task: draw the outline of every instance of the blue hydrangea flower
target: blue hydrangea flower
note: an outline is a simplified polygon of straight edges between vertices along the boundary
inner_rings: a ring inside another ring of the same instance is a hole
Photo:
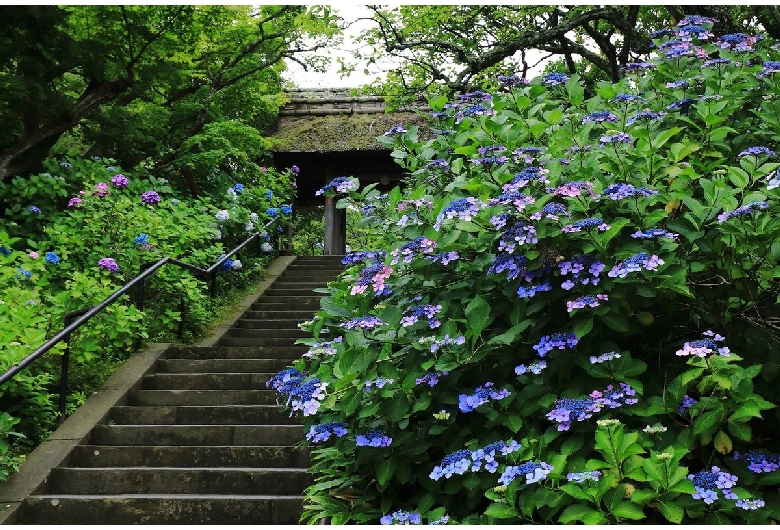
[[[367,329],[372,329],[379,326],[386,324],[386,323],[377,317],[368,315],[368,316],[356,317],[348,321],[341,325],[344,329],[352,329],[356,328]]]
[[[775,152],[764,146],[755,146],[746,149],[739,153],[739,157],[746,156],[754,156],[765,155],[770,157],[774,157],[776,156]]]
[[[453,200],[448,206],[441,210],[433,227],[437,230],[441,229],[442,222],[446,219],[458,218],[465,221],[470,221],[478,214],[479,210],[485,206],[479,199],[472,197]]]
[[[435,241],[428,239],[423,236],[418,236],[413,240],[390,252],[393,258],[391,261],[391,265],[396,265],[402,258],[404,263],[410,263],[415,256],[419,254],[432,254],[435,250],[437,245]]]
[[[714,503],[718,498],[718,492],[722,492],[726,499],[737,499],[737,496],[730,490],[737,484],[737,477],[726,472],[722,472],[719,467],[713,466],[710,471],[701,471],[697,473],[688,475],[687,478],[694,484],[696,491],[692,496],[694,499],[701,500],[708,505]]]
[[[240,195],[245,189],[244,185],[240,183],[236,183],[232,188],[235,192],[235,193]]]
[[[379,447],[389,447],[392,442],[392,438],[388,436],[384,430],[378,429],[374,429],[365,434],[356,436],[356,446]]]
[[[531,484],[545,480],[547,476],[554,468],[550,465],[544,462],[537,463],[530,461],[518,466],[508,466],[498,480],[498,484],[508,485],[514,481],[518,476],[525,478],[526,484]]]
[[[389,515],[386,515],[380,518],[380,524],[385,525],[391,525],[395,524],[404,525],[417,525],[421,524],[421,515],[418,513],[412,513],[399,510]]]
[[[416,323],[421,318],[426,318],[431,329],[433,329],[440,326],[441,322],[436,319],[436,315],[441,311],[442,307],[441,305],[419,305],[408,308],[404,311],[404,315],[401,319],[400,324],[403,327],[407,327]]]
[[[682,415],[689,408],[694,404],[698,402],[686,394],[683,398],[681,403],[678,407],[678,413]]]
[[[402,134],[408,132],[404,127],[403,125],[399,123],[384,133],[384,136],[389,136],[398,134]]]
[[[47,252],[45,255],[45,259],[46,263],[53,264],[58,264],[60,263],[60,259],[58,255],[54,252]]]
[[[547,367],[547,363],[543,360],[538,360],[540,361],[535,361],[528,365],[522,364],[515,367],[515,371],[516,375],[523,375],[527,373],[538,375]]]
[[[568,332],[558,332],[551,335],[546,335],[541,338],[539,343],[533,346],[533,349],[536,350],[539,357],[544,357],[547,353],[555,348],[563,350],[567,348],[573,348],[578,343],[578,339],[574,333]]]
[[[591,123],[618,122],[619,118],[615,115],[609,111],[598,111],[587,115],[582,118],[582,124]]]
[[[548,279],[541,282],[526,286],[522,285],[518,287],[517,293],[520,298],[531,298],[540,292],[552,291],[552,287]]]
[[[41,211],[39,207],[33,205],[28,207],[28,211],[29,211],[34,214],[39,215],[41,214]]]
[[[748,469],[754,473],[769,473],[780,469],[780,454],[772,453],[766,450],[751,450],[744,454],[735,451],[734,456],[734,460],[744,459],[748,464]]]
[[[666,263],[656,255],[651,256],[644,252],[642,252],[630,257],[621,262],[617,263],[608,273],[609,277],[625,278],[629,273],[636,272],[640,272],[643,268],[647,270],[656,270],[659,266]]]
[[[266,210],[266,214],[270,216],[271,217],[276,217],[278,213],[278,209],[274,207],[271,207]]]
[[[317,443],[327,441],[332,436],[341,437],[347,434],[346,423],[332,423],[320,424],[312,424],[309,431],[306,435],[307,440],[313,443]]]
[[[490,399],[497,400],[501,400],[510,395],[509,391],[505,389],[499,391],[493,390],[493,383],[487,382],[476,389],[474,393],[470,395],[462,394],[459,395],[459,410],[462,412],[471,412],[479,406],[483,404],[488,403]]]
[[[629,144],[633,142],[633,140],[630,134],[622,132],[617,133],[600,137],[600,144],[602,147],[606,145],[625,144]]]
[[[544,85],[551,86],[555,86],[559,85],[564,84],[569,81],[570,77],[569,75],[561,73],[550,73],[543,77],[542,82]]]
[[[296,369],[288,368],[281,371],[266,382],[266,386],[272,388],[281,394],[288,396],[286,405],[291,407],[290,417],[297,411],[301,411],[305,417],[316,414],[322,401],[325,397],[325,390],[328,384],[322,382],[317,378],[307,379],[305,375]]]
[[[518,256],[506,253],[499,253],[496,257],[486,273],[489,275],[499,274],[506,272],[507,276],[507,280],[513,280],[519,277],[524,277],[528,282],[532,277],[526,268],[528,261],[524,256]]]
[[[135,245],[144,245],[148,244],[149,240],[149,235],[144,233],[140,233],[134,240]]]
[[[288,205],[281,205],[280,210],[283,215],[291,215],[292,213],[292,208]]]
[[[32,273],[31,271],[28,271],[21,267],[20,266],[17,270],[18,274],[15,274],[14,277],[19,280],[25,280],[29,281],[31,279]]]
[[[648,197],[658,194],[658,191],[640,187],[638,188],[630,184],[622,183],[615,183],[617,184],[612,184],[605,188],[602,195],[614,200],[619,200],[627,198]]]
[[[572,473],[568,473],[566,478],[568,482],[574,482],[579,484],[588,481],[598,482],[602,474],[600,471],[584,471],[586,472]]]
[[[730,350],[725,344],[725,338],[709,330],[702,333],[705,338],[697,340],[685,342],[682,348],[676,352],[676,356],[687,356],[692,355],[703,358],[709,354],[717,353],[722,356],[730,356]]]

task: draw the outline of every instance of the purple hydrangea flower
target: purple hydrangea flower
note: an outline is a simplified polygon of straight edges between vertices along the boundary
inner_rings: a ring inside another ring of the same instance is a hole
[[[627,198],[648,197],[658,194],[656,190],[649,189],[640,187],[638,188],[630,184],[622,183],[611,184],[611,185],[604,189],[602,195],[614,200],[619,200]]]
[[[335,178],[330,182],[315,192],[316,196],[322,195],[328,191],[332,191],[338,193],[346,193],[357,189],[358,185],[352,180],[345,176]]]
[[[115,187],[120,188],[127,188],[129,185],[129,180],[125,175],[121,174],[117,174],[112,177],[111,182]]]
[[[160,196],[157,192],[153,190],[149,190],[141,194],[141,200],[144,204],[151,205],[159,204],[160,200]]]
[[[507,280],[513,280],[520,276],[524,277],[528,282],[532,277],[526,269],[528,261],[525,257],[512,255],[507,253],[500,253],[494,260],[487,272],[487,275],[500,274],[506,271],[507,275]]]
[[[98,266],[103,269],[107,270],[110,272],[116,272],[119,270],[119,266],[113,258],[101,258],[98,263]]]
[[[630,134],[621,132],[610,135],[607,135],[600,137],[600,145],[602,146],[620,144],[622,143],[629,144],[633,142],[633,140]]]
[[[598,356],[590,356],[589,360],[591,364],[600,364],[621,357],[620,353],[612,351],[614,352],[607,352],[602,354]]]
[[[601,301],[608,300],[608,295],[602,294],[596,295],[585,295],[571,301],[566,301],[567,308],[567,312],[571,313],[574,309],[582,309],[586,307],[590,307],[593,308],[599,306]]]
[[[515,367],[515,372],[517,376],[523,375],[527,373],[538,375],[547,367],[547,362],[542,360],[532,362],[528,365],[522,364]]]
[[[432,254],[436,248],[437,245],[435,241],[426,238],[422,236],[418,236],[417,238],[391,251],[391,255],[393,258],[391,261],[391,265],[396,265],[402,257],[404,263],[410,263],[415,256],[419,254]]]
[[[738,156],[754,156],[765,155],[770,157],[774,157],[776,156],[775,152],[764,146],[754,146],[741,151]]]
[[[610,226],[611,225],[605,224],[601,218],[587,218],[563,227],[561,232],[568,233],[573,233],[594,228],[602,232],[609,230]]]
[[[436,319],[436,315],[441,311],[442,307],[441,305],[419,305],[408,308],[404,311],[404,315],[401,319],[400,324],[403,327],[407,327],[416,323],[419,318],[426,318],[431,329],[433,329],[440,326],[441,322]]]
[[[325,390],[328,384],[322,382],[317,378],[307,379],[305,375],[296,369],[289,368],[281,371],[266,382],[266,386],[272,388],[281,394],[289,396],[285,405],[291,406],[291,418],[295,411],[301,411],[305,417],[316,414],[325,395]]]
[[[682,348],[676,352],[676,356],[685,356],[694,355],[702,358],[709,354],[717,352],[720,356],[730,356],[730,349],[724,345],[725,338],[709,330],[703,332],[704,339],[685,342]]]
[[[515,251],[516,245],[533,244],[538,242],[536,229],[533,225],[520,221],[507,229],[500,237],[498,250],[506,252],[511,254]]]
[[[400,123],[390,129],[386,132],[385,131],[384,136],[388,136],[392,135],[405,133],[408,132],[404,127],[404,126]]]
[[[644,231],[639,230],[631,235],[632,238],[639,239],[646,239],[665,238],[675,240],[679,237],[678,234],[661,229],[649,229]]]
[[[748,469],[754,473],[769,473],[780,469],[780,454],[772,453],[766,450],[751,450],[743,455],[737,452],[734,455],[734,460],[744,459],[748,464]]]
[[[667,115],[665,112],[654,112],[647,110],[636,113],[632,116],[626,121],[626,125],[632,125],[637,122],[644,122],[657,121],[663,119],[663,117]]]
[[[600,471],[584,471],[586,472],[572,473],[568,473],[566,478],[568,482],[574,482],[580,484],[584,482],[589,481],[598,482],[602,474]]]
[[[641,252],[618,263],[607,273],[609,277],[625,278],[629,273],[636,272],[640,272],[643,268],[647,270],[656,270],[659,266],[666,263],[656,255],[649,256],[646,252]]]

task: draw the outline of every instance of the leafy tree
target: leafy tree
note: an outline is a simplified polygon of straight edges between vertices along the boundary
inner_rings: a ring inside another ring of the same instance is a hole
[[[247,6],[148,5],[130,6],[5,6],[0,44],[0,77],[5,87],[0,105],[0,122],[6,134],[0,144],[0,180],[40,169],[41,164],[64,134],[72,132],[54,151],[58,154],[83,154],[87,147],[97,145],[92,154],[114,155],[126,168],[145,160],[161,170],[176,169],[194,195],[200,191],[193,164],[180,161],[182,155],[197,153],[198,137],[223,128],[206,128],[209,123],[230,120],[261,130],[269,125],[282,101],[280,72],[286,59],[298,60],[296,54],[320,49],[336,32],[335,19],[326,7],[264,6],[254,9]]]
[[[575,73],[580,60],[592,66],[613,82],[622,77],[621,69],[629,62],[638,61],[652,51],[651,32],[669,25],[694,11],[698,14],[719,19],[714,29],[718,34],[753,31],[759,21],[773,37],[780,27],[777,7],[771,6],[632,6],[476,5],[431,5],[421,6],[408,5],[395,7],[371,6],[375,26],[362,33],[366,51],[358,56],[372,64],[389,59],[397,61],[398,67],[388,72],[383,87],[389,94],[440,93],[464,92],[484,84],[500,74],[525,76],[531,69],[549,59],[559,58],[564,61],[569,73]]]

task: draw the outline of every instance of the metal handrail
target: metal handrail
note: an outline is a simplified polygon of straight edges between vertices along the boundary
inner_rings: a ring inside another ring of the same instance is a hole
[[[263,226],[263,230],[254,234],[222,257],[213,265],[206,270],[170,257],[165,257],[155,262],[142,265],[140,274],[132,279],[100,303],[90,309],[75,311],[64,316],[65,327],[45,343],[39,347],[16,365],[0,375],[0,385],[5,383],[47,352],[60,342],[66,341],[66,349],[63,355],[60,379],[60,411],[59,422],[64,421],[65,411],[65,393],[67,385],[69,358],[69,343],[70,335],[93,317],[109,306],[133,288],[138,287],[137,309],[143,310],[144,279],[152,275],[160,268],[169,263],[191,272],[197,276],[210,277],[209,296],[214,297],[216,285],[216,273],[219,267],[232,256],[256,239],[272,224],[279,218],[275,217]],[[76,315],[82,315],[73,320]]]

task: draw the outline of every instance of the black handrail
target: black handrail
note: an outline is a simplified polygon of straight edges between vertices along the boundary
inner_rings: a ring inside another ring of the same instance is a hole
[[[209,297],[214,297],[216,282],[216,273],[221,265],[232,256],[256,239],[272,224],[279,218],[275,217],[263,226],[263,230],[254,234],[222,257],[213,265],[206,270],[170,257],[164,257],[157,261],[142,265],[140,274],[135,277],[100,303],[90,309],[75,311],[64,316],[65,327],[33,352],[26,357],[16,365],[0,375],[0,385],[5,383],[47,352],[60,342],[66,341],[66,348],[62,358],[60,381],[60,411],[59,422],[64,421],[69,359],[69,343],[70,335],[84,324],[133,288],[138,286],[138,296],[135,304],[138,310],[143,310],[144,286],[144,280],[165,265],[170,263],[201,277],[210,277]]]

